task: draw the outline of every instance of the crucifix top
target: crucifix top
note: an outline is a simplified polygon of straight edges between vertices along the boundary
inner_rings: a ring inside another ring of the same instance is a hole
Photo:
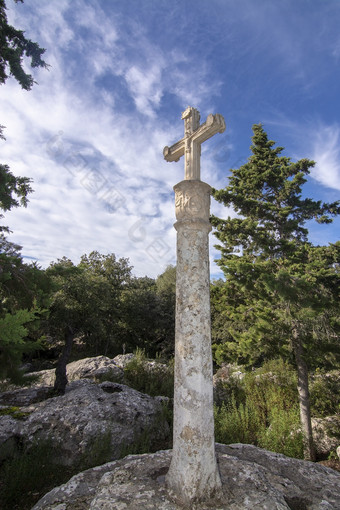
[[[169,162],[178,161],[181,156],[185,155],[185,180],[200,180],[200,166],[201,144],[218,132],[223,133],[225,129],[225,122],[223,116],[219,114],[209,114],[205,123],[200,125],[200,114],[198,110],[192,107],[188,107],[182,114],[182,118],[184,121],[184,137],[179,141],[170,147],[166,146],[163,151],[164,159]]]

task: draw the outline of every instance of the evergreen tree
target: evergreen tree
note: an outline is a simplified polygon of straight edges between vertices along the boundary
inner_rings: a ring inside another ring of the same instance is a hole
[[[32,76],[25,71],[23,63],[24,57],[30,59],[30,64],[32,68],[41,67],[46,68],[49,66],[42,60],[42,56],[45,50],[36,43],[26,38],[24,32],[8,24],[6,9],[7,9],[5,0],[0,0],[0,84],[4,84],[10,75],[16,79],[23,89],[30,90],[35,82]],[[22,4],[24,0],[13,0],[17,3],[20,1]]]
[[[40,67],[44,68],[48,68],[48,64],[42,60],[42,56],[45,50],[36,43],[26,38],[24,32],[8,24],[6,9],[7,9],[5,0],[0,0],[0,84],[4,84],[9,76],[13,76],[24,90],[30,90],[35,82],[32,76],[24,70],[24,59],[28,57],[32,68]],[[7,164],[0,164],[0,210],[7,211],[14,207],[21,205],[26,207],[28,200],[28,194],[32,192],[31,184],[31,179],[26,177],[16,177],[10,170]],[[6,140],[3,134],[4,126],[0,125],[0,139]],[[7,227],[0,227],[0,231],[9,231]],[[24,0],[13,0],[17,3]]]
[[[22,259],[20,251],[21,247],[10,242],[0,233],[0,378],[8,378],[13,381],[20,382],[22,375],[19,369],[23,356],[41,348],[42,330],[40,321],[46,317],[46,309],[48,305],[49,287],[49,282],[44,272],[34,264],[25,264]]]
[[[322,324],[326,324],[325,318],[326,310],[334,310],[336,306],[335,292],[337,275],[334,264],[328,264],[330,259],[338,256],[337,247],[323,248],[323,266],[317,268],[316,261],[321,254],[308,241],[307,221],[313,219],[321,223],[329,223],[340,211],[339,201],[329,204],[302,197],[302,187],[315,162],[303,158],[295,163],[289,158],[281,155],[282,147],[274,148],[275,142],[269,140],[261,125],[254,125],[251,150],[253,154],[245,165],[233,170],[227,188],[212,193],[215,199],[227,206],[232,205],[239,216],[224,220],[212,216],[212,223],[216,230],[215,235],[222,244],[217,246],[221,251],[221,257],[218,263],[225,273],[226,283],[214,291],[219,300],[225,305],[226,321],[221,320],[218,312],[223,313],[223,305],[213,305],[213,324],[219,321],[219,334],[223,333],[227,340],[227,345],[240,360],[256,363],[272,357],[294,355],[297,370],[301,420],[304,436],[306,458],[314,459],[309,403],[307,362],[308,346],[317,344],[313,337],[335,337],[335,331],[330,332],[329,324],[325,334],[321,334]],[[223,348],[216,347],[217,355],[223,357]],[[329,279],[324,277],[328,270]]]
[[[8,227],[0,225],[0,373],[4,376],[14,378],[18,377],[18,369],[23,353],[40,345],[35,341],[28,342],[32,327],[42,310],[37,307],[37,301],[43,296],[46,282],[44,274],[37,266],[29,266],[23,263],[20,253],[20,247],[11,243],[3,236],[10,231]],[[24,90],[30,90],[35,82],[33,78],[24,68],[24,59],[29,58],[31,67],[49,67],[42,59],[42,55],[45,51],[36,43],[26,38],[23,31],[19,30],[8,24],[5,0],[0,0],[0,84],[4,84],[9,76],[13,76]],[[6,164],[0,164],[0,219],[4,218],[2,213],[20,205],[26,207],[28,200],[28,196],[32,191],[30,178],[15,176]],[[3,133],[4,126],[0,125],[0,139],[5,140]],[[18,308],[18,303],[22,305],[22,309]],[[21,2],[24,0],[15,0],[16,3]],[[39,284],[43,285],[38,291]]]
[[[14,207],[22,206],[26,207],[28,202],[28,194],[32,192],[31,183],[31,179],[26,177],[20,177],[14,176],[7,165],[0,163],[0,210],[5,212],[10,210]],[[2,226],[0,224],[0,232],[9,232],[8,227]],[[6,140],[5,139],[2,131],[4,126],[0,126],[0,139]],[[0,220],[4,215],[0,213]]]

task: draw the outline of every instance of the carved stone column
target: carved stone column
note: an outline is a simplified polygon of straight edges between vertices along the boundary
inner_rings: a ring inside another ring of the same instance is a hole
[[[166,480],[173,497],[181,503],[189,507],[194,502],[212,498],[218,495],[221,485],[215,454],[213,410],[213,395],[210,308],[209,243],[208,235],[211,229],[209,218],[211,187],[202,181],[185,180],[174,186],[175,191],[177,244],[176,298],[175,388],[174,405],[173,457]]]

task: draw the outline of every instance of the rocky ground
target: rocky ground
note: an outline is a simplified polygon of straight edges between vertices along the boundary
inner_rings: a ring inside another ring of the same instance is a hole
[[[50,397],[51,387],[54,375],[54,370],[43,371],[33,387],[18,389],[0,394],[0,411],[13,408],[18,411],[0,416],[0,461],[13,453],[15,449],[32,443],[37,440],[50,440],[53,444],[57,462],[66,465],[78,464],[100,438],[106,441],[108,450],[106,460],[118,459],[126,447],[139,441],[141,437],[148,441],[151,449],[169,444],[170,429],[164,413],[163,398],[146,395],[119,383],[106,381],[99,384],[94,381],[105,378],[106,374],[119,380],[123,380],[123,369],[113,360],[101,356],[97,358],[90,358],[72,363],[68,366],[68,376],[71,381],[66,388],[65,395]]]
[[[217,455],[224,491],[218,499],[201,504],[192,504],[191,509],[212,510],[340,510],[340,474],[328,468],[263,450],[250,445],[217,445]],[[166,487],[165,478],[171,459],[171,451],[162,451],[152,454],[130,456],[78,474],[67,483],[53,490],[41,499],[32,510],[177,510],[183,508],[173,500]]]
[[[147,439],[149,452],[163,447],[170,442],[170,429],[164,409],[168,399],[146,395],[124,385],[124,369],[134,355],[128,354],[111,359],[104,356],[83,359],[69,364],[67,370],[69,382],[64,396],[51,396],[54,379],[54,370],[46,370],[35,374],[36,380],[32,387],[14,389],[0,394],[0,432],[0,462],[36,440],[48,439],[52,442],[57,462],[66,466],[81,464],[86,456],[95,455],[94,448],[102,447],[105,451],[105,461],[113,461],[80,473],[64,485],[53,490],[35,505],[34,510],[112,510],[156,509],[173,510],[181,508],[171,499],[164,483],[164,476],[168,469],[172,451],[160,451],[154,454],[131,456],[118,460],[136,442]],[[340,474],[335,471],[340,464],[336,459],[324,461],[324,466],[313,464],[265,451],[249,445],[217,445],[217,454],[224,488],[222,499],[196,507],[203,510],[207,508],[238,510],[249,509],[340,510]],[[313,424],[317,447],[326,459],[328,451],[334,451],[338,445],[338,438],[328,436],[327,430],[340,430],[340,416],[322,419],[315,419]],[[166,366],[153,362],[145,362],[150,372],[166,370]]]

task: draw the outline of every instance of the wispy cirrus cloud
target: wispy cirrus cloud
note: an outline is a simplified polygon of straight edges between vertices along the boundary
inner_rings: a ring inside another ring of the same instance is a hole
[[[13,240],[24,245],[24,253],[46,265],[53,259],[66,255],[74,259],[93,249],[129,257],[138,274],[157,275],[162,269],[162,264],[175,260],[173,184],[183,179],[183,162],[169,164],[163,160],[162,149],[182,137],[184,128],[179,113],[190,104],[199,108],[203,122],[208,113],[220,112],[226,117],[227,132],[204,144],[202,151],[202,179],[218,188],[225,186],[229,168],[241,166],[248,155],[250,126],[261,119],[269,118],[268,124],[280,115],[292,118],[281,130],[277,122],[272,137],[288,148],[288,155],[315,158],[317,164],[308,183],[315,188],[339,186],[339,126],[321,115],[322,123],[306,117],[320,103],[309,103],[318,92],[318,87],[327,77],[324,54],[334,63],[337,49],[337,27],[330,35],[326,29],[337,10],[335,2],[331,10],[318,7],[316,15],[290,0],[277,7],[268,0],[255,7],[252,1],[195,0],[164,2],[108,2],[104,0],[61,0],[56,2],[13,4],[9,12],[13,25],[26,29],[27,36],[47,48],[46,61],[52,65],[49,71],[37,70],[34,74],[39,84],[27,94],[11,78],[1,90],[1,123],[6,125],[7,142],[1,145],[1,160],[9,164],[14,173],[33,177],[35,190],[27,210],[19,209],[8,215],[8,223],[14,231]],[[221,218],[233,213],[212,201],[212,211]],[[301,101],[300,94],[308,87],[314,90]]]
[[[313,147],[313,158],[316,162],[316,166],[311,173],[312,177],[324,185],[330,188],[340,190],[340,127],[337,123],[331,126],[321,126],[317,129],[311,142]]]

